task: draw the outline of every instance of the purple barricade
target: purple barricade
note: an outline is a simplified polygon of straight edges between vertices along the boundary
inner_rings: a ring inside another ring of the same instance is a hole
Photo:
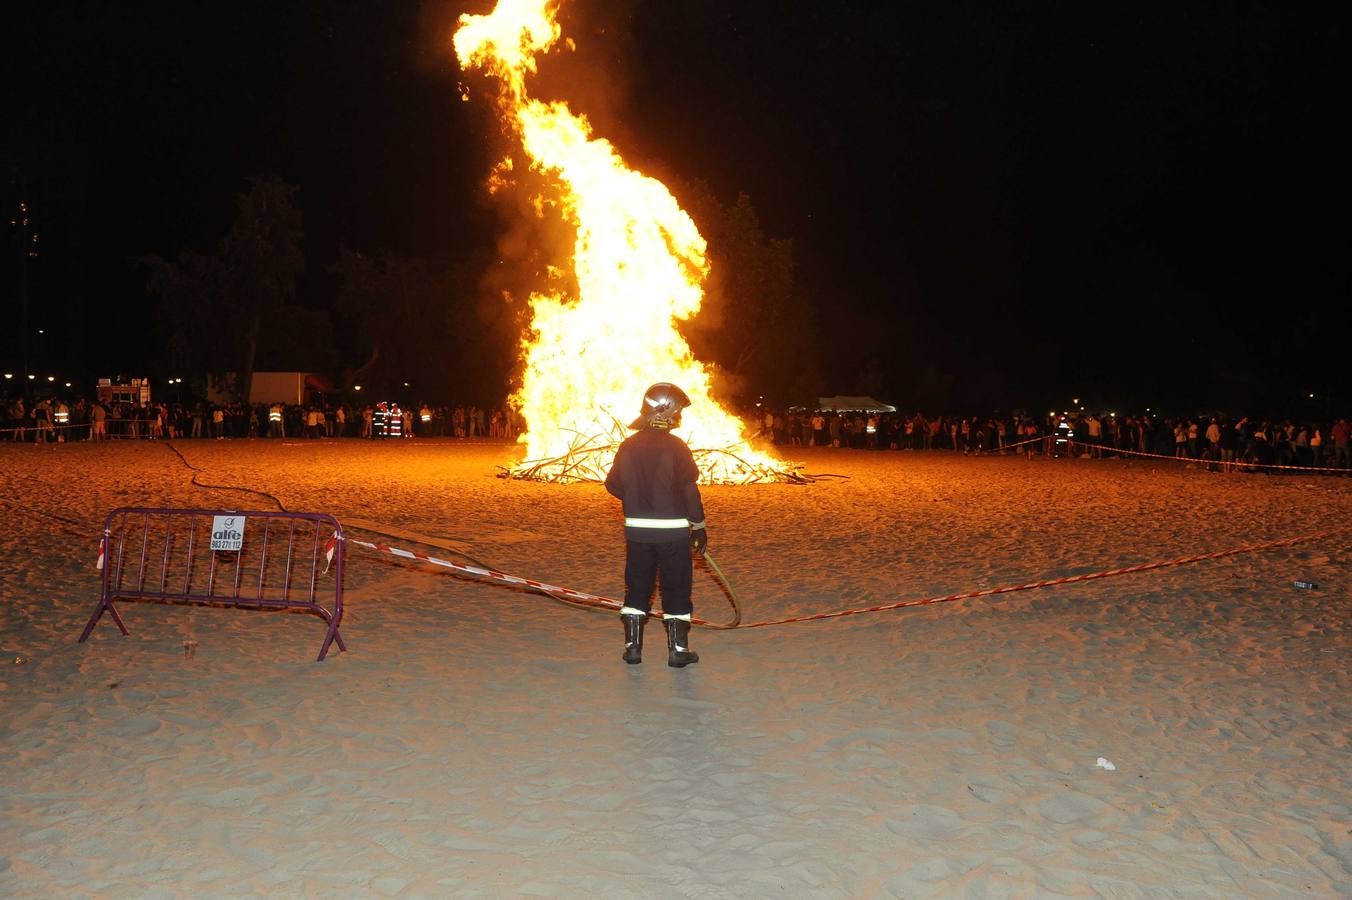
[[[102,585],[99,602],[78,641],[84,642],[106,610],[124,635],[129,633],[112,601],[119,599],[313,611],[329,624],[317,658],[322,661],[335,641],[340,651],[347,650],[338,630],[342,616],[344,544],[341,524],[328,514],[187,509],[120,508],[107,515],[100,550]]]

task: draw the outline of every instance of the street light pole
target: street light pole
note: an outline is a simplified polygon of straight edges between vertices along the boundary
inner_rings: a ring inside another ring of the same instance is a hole
[[[38,235],[34,233],[28,198],[26,179],[16,170],[13,181],[17,189],[17,215],[12,216],[11,225],[17,230],[19,260],[20,346],[24,381],[31,380],[30,366],[29,267],[29,261],[38,257]]]
[[[28,290],[28,262],[30,250],[29,226],[30,222],[27,198],[26,181],[20,176],[19,181],[19,213],[16,223],[18,225],[20,258],[19,289],[21,312],[21,321],[20,325],[22,370],[25,384],[29,379],[29,360],[28,349],[29,345]]]

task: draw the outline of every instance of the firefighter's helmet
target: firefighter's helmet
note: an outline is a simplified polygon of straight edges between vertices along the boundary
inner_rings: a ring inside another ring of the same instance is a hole
[[[642,407],[639,416],[630,425],[630,429],[640,429],[646,427],[667,430],[680,426],[681,411],[692,403],[684,391],[675,385],[667,382],[660,382],[650,386],[644,394]]]

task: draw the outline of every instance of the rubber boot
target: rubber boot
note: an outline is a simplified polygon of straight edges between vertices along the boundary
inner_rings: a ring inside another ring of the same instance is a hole
[[[625,662],[632,665],[641,663],[641,656],[644,628],[648,617],[641,615],[633,615],[625,614],[621,616],[624,629],[626,646],[623,656]]]
[[[689,634],[691,622],[680,619],[666,619],[665,624],[668,634],[668,647],[669,651],[668,666],[680,668],[699,661],[699,656],[689,649]]]

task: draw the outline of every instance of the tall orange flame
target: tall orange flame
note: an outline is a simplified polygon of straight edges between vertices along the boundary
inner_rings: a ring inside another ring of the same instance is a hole
[[[481,67],[500,82],[499,104],[504,124],[520,142],[534,169],[547,175],[557,194],[551,198],[576,231],[572,260],[579,296],[532,293],[530,334],[523,340],[524,372],[520,389],[512,398],[526,422],[527,459],[563,457],[582,438],[611,432],[616,421],[627,422],[637,413],[643,391],[651,383],[668,380],[681,386],[693,400],[682,428],[693,447],[736,448],[736,457],[703,457],[704,479],[744,481],[748,466],[778,468],[778,461],[747,448],[743,422],[723,409],[710,395],[710,373],[694,356],[675,324],[699,312],[708,268],[705,240],[662,182],[630,169],[610,142],[592,135],[590,123],[561,101],[544,102],[528,96],[527,81],[537,70],[536,55],[548,52],[561,38],[552,0],[500,0],[490,15],[463,15],[453,42],[462,67]],[[509,174],[509,166],[499,166],[494,182]]]

